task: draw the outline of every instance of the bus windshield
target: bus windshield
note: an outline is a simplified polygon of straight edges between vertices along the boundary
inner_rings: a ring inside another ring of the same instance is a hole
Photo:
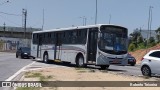
[[[105,27],[103,26],[100,31],[101,31],[100,38],[100,40],[98,44],[99,49],[103,51],[104,52],[111,54],[119,55],[124,54],[128,53],[127,52],[127,29],[123,28],[110,26],[111,27]]]

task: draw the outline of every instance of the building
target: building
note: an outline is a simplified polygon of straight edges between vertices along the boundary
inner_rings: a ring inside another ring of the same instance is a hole
[[[39,28],[26,28],[26,32],[24,34],[24,28],[20,27],[9,27],[9,26],[4,28],[3,26],[0,26],[0,51],[5,50],[14,50],[21,46],[26,46],[30,47],[32,35],[33,30],[34,31],[38,31],[42,29]]]
[[[143,39],[147,39],[147,37],[149,40],[149,37],[154,37],[155,41],[156,39],[156,34],[157,36],[156,30],[150,30],[152,31],[146,30],[134,30],[140,32],[143,38]],[[148,38],[147,35],[147,33],[148,34]]]
[[[0,26],[0,37],[13,38],[19,38],[24,39],[24,34],[26,34],[25,37],[26,35],[26,39],[31,39],[32,33],[34,31],[38,31],[42,29],[37,28],[26,28],[26,33],[24,33],[24,28],[20,27],[5,27],[5,29],[4,31],[4,27]]]

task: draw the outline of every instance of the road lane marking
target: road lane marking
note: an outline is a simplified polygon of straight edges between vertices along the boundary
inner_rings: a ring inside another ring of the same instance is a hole
[[[23,71],[28,67],[35,63],[36,61],[33,62],[25,66],[18,71],[10,77],[4,81],[11,81],[13,79],[19,74]]]

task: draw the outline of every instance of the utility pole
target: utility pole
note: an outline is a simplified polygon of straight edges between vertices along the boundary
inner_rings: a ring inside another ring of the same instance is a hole
[[[97,0],[96,1],[96,7],[95,18],[95,24],[97,24],[97,11],[98,13],[97,8]]]
[[[79,18],[82,18],[83,21],[82,25],[85,26],[86,26],[87,22],[87,17],[84,16]]]
[[[84,18],[84,23],[85,27],[87,23],[87,18],[85,16]]]
[[[148,45],[148,41],[151,36],[152,10],[153,7],[151,6],[149,7],[149,17],[148,17],[148,33],[147,34],[146,48],[147,48],[147,45]],[[146,49],[146,53],[149,51]],[[150,35],[149,35],[150,34]],[[149,36],[150,36],[150,37]]]
[[[151,36],[151,32],[152,20],[152,8],[154,7],[150,6],[150,38]]]
[[[42,26],[42,31],[44,28],[44,8],[43,10],[43,15]]]
[[[149,12],[148,23],[148,33],[150,33],[150,35],[147,34],[147,38],[148,40],[151,36],[151,30],[152,18],[152,8],[154,7],[150,6],[149,8]]]
[[[22,9],[22,24],[23,22],[22,26],[24,29],[24,39],[26,39],[26,27],[27,15],[27,10],[26,9]]]
[[[4,23],[3,26],[4,24],[3,30],[4,28],[4,38],[5,36],[5,31],[6,27],[5,24],[6,25],[4,21]]]
[[[109,16],[109,25],[111,21],[111,13]]]

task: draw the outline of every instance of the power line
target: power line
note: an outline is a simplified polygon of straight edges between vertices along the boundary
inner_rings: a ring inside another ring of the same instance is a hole
[[[13,14],[4,12],[0,12],[2,14],[15,16],[23,16],[19,14]]]
[[[5,2],[0,3],[0,5],[2,5],[6,3],[9,3],[9,0],[8,0]]]
[[[16,25],[20,26],[22,26],[12,21],[7,18],[3,17],[5,16],[0,15],[1,17],[11,23]]]

